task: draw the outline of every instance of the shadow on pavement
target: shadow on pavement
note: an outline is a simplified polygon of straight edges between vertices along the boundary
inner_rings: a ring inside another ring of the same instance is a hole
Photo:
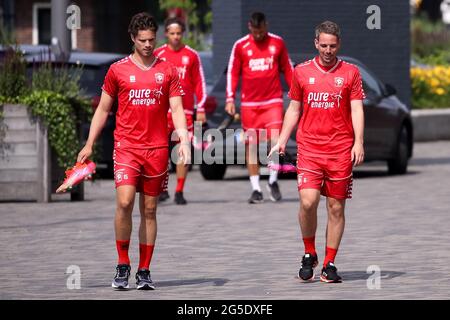
[[[207,283],[211,282],[214,286],[222,286],[227,283],[230,279],[218,278],[201,278],[199,279],[193,279],[179,280],[155,281],[155,284],[159,287],[169,287],[176,286],[195,285],[200,284]]]
[[[343,271],[337,273],[342,277],[344,282],[349,281],[366,280],[373,276],[373,274],[369,274],[365,271]],[[381,280],[387,280],[402,276],[406,274],[405,272],[389,271],[382,271],[381,274]]]

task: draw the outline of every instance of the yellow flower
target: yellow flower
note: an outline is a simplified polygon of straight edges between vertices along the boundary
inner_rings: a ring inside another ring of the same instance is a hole
[[[439,87],[439,89],[438,87],[435,91],[435,93],[439,95],[443,95],[445,94],[445,90],[444,89]]]

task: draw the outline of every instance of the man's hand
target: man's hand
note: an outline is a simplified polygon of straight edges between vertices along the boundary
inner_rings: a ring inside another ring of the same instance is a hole
[[[191,161],[191,154],[190,143],[185,142],[181,142],[179,145],[178,152],[178,163],[186,165],[189,165]]]
[[[202,123],[205,123],[206,121],[206,114],[203,112],[197,112],[196,117],[196,121],[198,121]]]
[[[268,158],[270,158],[272,154],[276,153],[283,154],[285,153],[285,149],[286,145],[281,145],[278,141],[271,149],[268,155]]]
[[[88,145],[85,145],[79,153],[77,158],[77,162],[84,163],[85,160],[89,158],[92,154],[92,146]]]
[[[364,148],[362,143],[360,143],[356,142],[353,147],[351,151],[351,161],[353,162],[354,166],[357,166],[363,163],[364,159]]]
[[[236,108],[234,102],[227,102],[225,106],[225,110],[228,114],[233,115],[236,113]]]

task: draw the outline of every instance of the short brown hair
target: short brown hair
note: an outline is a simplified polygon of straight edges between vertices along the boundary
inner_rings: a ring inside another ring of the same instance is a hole
[[[128,28],[128,32],[135,37],[136,37],[139,31],[142,30],[150,30],[156,33],[158,29],[158,25],[155,20],[154,17],[144,11],[133,16],[131,20]]]
[[[334,22],[330,21],[324,21],[316,27],[315,32],[315,38],[318,39],[320,34],[323,33],[330,34],[336,36],[339,40],[340,38],[340,29],[338,25]]]

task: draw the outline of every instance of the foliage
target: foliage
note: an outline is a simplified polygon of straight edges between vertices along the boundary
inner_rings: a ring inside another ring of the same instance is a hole
[[[413,108],[448,108],[450,105],[450,66],[434,66],[436,67],[424,68],[415,67],[411,69],[412,98]]]
[[[185,12],[186,22],[186,35],[184,39],[184,42],[191,47],[197,50],[204,50],[205,48],[203,35],[200,31],[200,18],[197,11],[197,3],[193,0],[159,0],[160,9],[165,10],[180,9]],[[212,20],[212,14],[210,10],[202,19],[203,24],[205,25],[207,29],[210,29],[211,24]],[[208,0],[208,6],[210,7],[212,1]]]
[[[411,20],[411,43],[412,57],[421,63],[430,64],[450,64],[450,30],[441,22],[432,22],[426,18],[422,17],[417,17]]]
[[[4,55],[0,64],[0,96],[2,96],[4,101],[12,101],[17,100],[19,96],[23,94],[27,90],[26,79],[26,63],[20,50],[15,46],[7,46]]]

